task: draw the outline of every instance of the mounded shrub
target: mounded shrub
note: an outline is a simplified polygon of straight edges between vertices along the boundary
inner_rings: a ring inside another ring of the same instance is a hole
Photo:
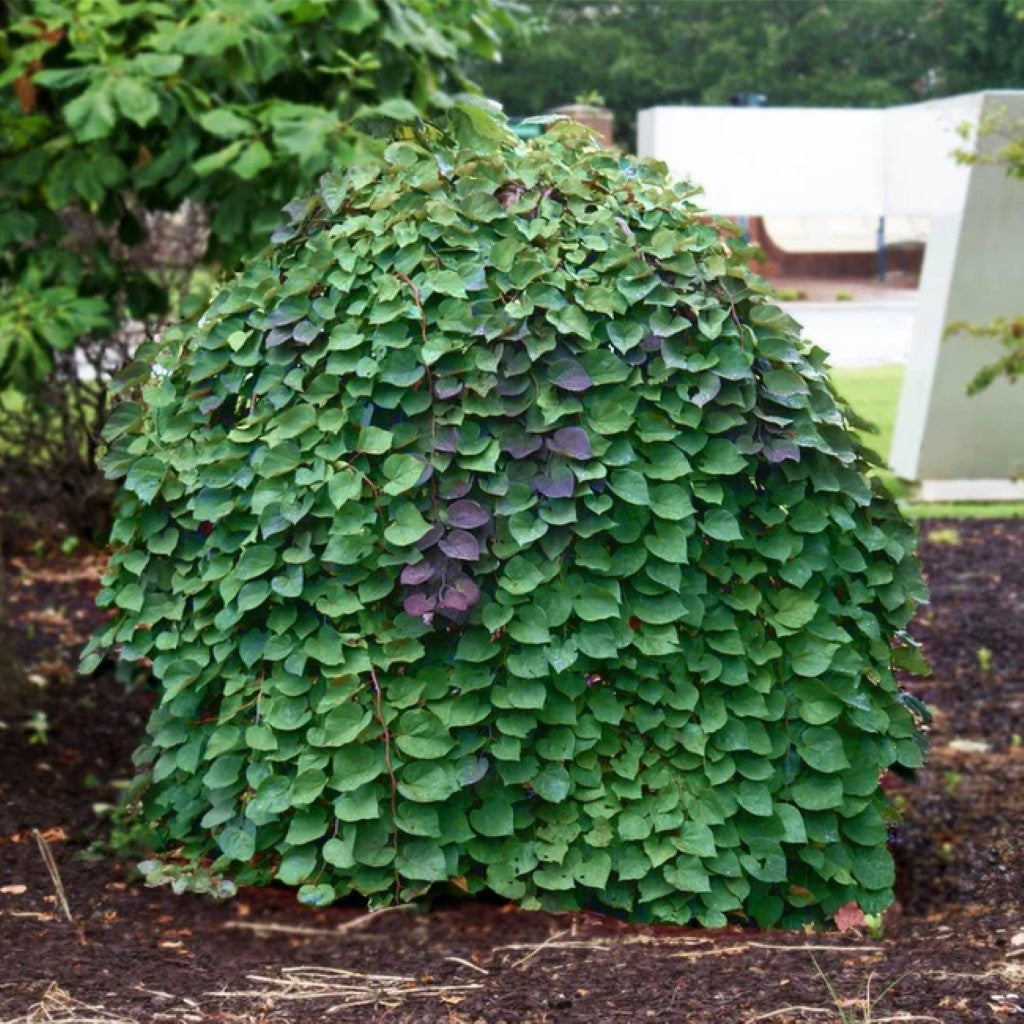
[[[920,660],[904,629],[923,593],[911,529],[873,477],[818,350],[808,345],[727,239],[660,167],[597,149],[583,130],[565,123],[525,145],[477,108],[456,108],[449,129],[389,144],[378,161],[325,177],[264,254],[224,287],[198,325],[167,332],[139,405],[124,403],[112,417],[108,471],[125,479],[102,602],[119,610],[86,659],[116,645],[125,659],[150,659],[161,690],[138,761],[148,768],[142,810],[160,854],[177,871],[253,885],[280,879],[316,905],[355,891],[378,903],[408,899],[445,880],[471,893],[489,889],[529,908],[616,907],[634,919],[719,925],[743,915],[764,926],[826,920],[852,899],[870,913],[893,899],[883,771],[922,763],[916,702],[899,691],[893,665]]]

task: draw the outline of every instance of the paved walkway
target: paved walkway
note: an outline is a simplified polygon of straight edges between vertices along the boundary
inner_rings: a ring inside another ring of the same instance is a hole
[[[831,365],[839,367],[877,366],[891,364],[905,364],[908,360],[917,305],[916,295],[911,292],[908,296],[875,301],[831,302],[796,301],[779,304],[803,326],[806,337],[829,353]]]

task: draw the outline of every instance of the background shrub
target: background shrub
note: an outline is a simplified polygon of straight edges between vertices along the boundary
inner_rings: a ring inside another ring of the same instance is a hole
[[[851,899],[873,912],[892,901],[893,865],[886,847],[888,808],[878,777],[891,765],[920,765],[922,742],[892,666],[918,658],[903,630],[923,595],[911,529],[876,482],[831,388],[823,359],[744,267],[742,246],[666,181],[664,168],[595,149],[582,129],[563,123],[529,146],[517,142],[480,107],[457,107],[445,132],[429,129],[387,146],[381,159],[323,177],[318,194],[296,202],[272,249],[222,289],[196,328],[174,328],[157,350],[142,405],[120,405],[111,423],[108,468],[125,482],[102,603],[120,610],[86,660],[117,644],[124,659],[150,658],[162,691],[138,760],[148,771],[143,813],[164,855],[202,875],[300,886],[300,900],[321,904],[353,891],[385,904],[449,880],[470,893],[487,888],[529,907],[611,906],[635,919],[720,925],[741,913],[764,925],[826,919]]]

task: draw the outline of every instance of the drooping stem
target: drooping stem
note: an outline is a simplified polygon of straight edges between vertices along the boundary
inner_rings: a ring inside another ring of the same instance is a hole
[[[382,707],[382,691],[375,670],[371,664],[369,672],[374,691],[375,705],[375,716],[381,728],[384,745],[385,766],[389,778],[390,790],[390,806],[392,821],[392,842],[395,859],[394,871],[395,875],[395,894],[397,900],[400,889],[400,882],[397,864],[398,850],[397,805],[397,782],[391,758],[391,735],[384,718]]]

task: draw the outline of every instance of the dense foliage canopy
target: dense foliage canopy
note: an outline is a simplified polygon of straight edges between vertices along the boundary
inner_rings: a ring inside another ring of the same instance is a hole
[[[125,485],[102,603],[119,611],[86,660],[117,644],[126,660],[149,658],[161,688],[143,749],[143,816],[159,854],[150,872],[202,887],[285,881],[316,905],[356,890],[377,902],[408,899],[446,880],[472,893],[487,888],[530,907],[618,907],[635,919],[716,924],[743,913],[764,925],[826,919],[851,900],[874,912],[892,901],[893,867],[886,845],[889,810],[878,778],[891,764],[920,765],[923,744],[892,668],[918,659],[904,628],[923,595],[912,530],[877,483],[830,385],[823,359],[745,269],[743,247],[666,180],[663,168],[598,150],[581,128],[564,123],[526,146],[480,108],[458,106],[444,132],[424,129],[386,147],[381,158],[323,178],[318,193],[294,204],[273,248],[222,289],[197,327],[174,328],[142,364],[145,402],[120,405],[110,425],[108,467]]]
[[[510,114],[537,114],[589,92],[598,92],[615,112],[618,138],[632,148],[637,110],[661,104],[727,104],[735,94],[762,93],[772,105],[847,106],[885,106],[980,89],[1024,87],[1024,24],[1015,18],[1021,0],[683,0],[527,0],[528,7],[544,24],[540,32],[505,48],[503,63],[473,70],[486,93],[501,101]]]

